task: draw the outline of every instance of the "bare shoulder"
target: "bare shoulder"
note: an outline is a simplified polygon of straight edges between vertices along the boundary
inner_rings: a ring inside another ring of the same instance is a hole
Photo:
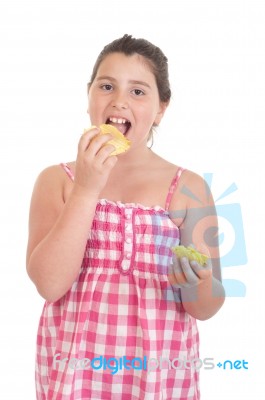
[[[160,171],[165,171],[165,174],[168,174],[168,176],[174,176],[181,168],[183,171],[179,179],[175,192],[178,199],[180,195],[183,195],[183,189],[185,193],[188,189],[190,192],[194,192],[195,195],[198,194],[204,195],[206,191],[208,194],[208,187],[205,181],[200,175],[193,171],[184,168],[176,164],[170,162],[166,160],[159,156],[155,155],[154,164]]]
[[[58,213],[61,209],[65,202],[65,198],[68,185],[72,188],[72,183],[64,170],[60,164],[47,167],[39,173],[34,186],[32,195],[31,204],[31,215],[33,212],[34,215],[45,212],[46,216],[49,213]],[[69,163],[69,167],[70,165],[73,163]]]
[[[40,179],[45,179],[43,180],[51,182],[58,181],[63,181],[65,174],[64,172],[61,164],[57,164],[55,165],[51,165],[45,168],[40,172],[38,176],[37,181]],[[75,164],[71,162],[64,164],[69,166],[69,168],[70,168]]]
[[[153,171],[158,171],[162,173],[164,177],[165,176],[168,176],[169,178],[173,176],[179,168],[179,166],[175,164],[174,164],[158,155],[155,153],[153,153],[153,157],[152,162],[148,164],[148,168],[150,168],[150,166]]]
[[[64,195],[65,189],[70,180],[63,168],[61,164],[53,165],[46,168],[40,172],[37,178],[34,187],[33,196],[35,192],[45,195],[46,199],[49,195],[50,200],[56,197],[61,197],[62,201],[64,199]],[[67,164],[72,172],[74,169],[74,163],[67,163]]]
[[[177,226],[180,226],[190,210],[204,208],[209,206],[213,206],[214,204],[211,192],[205,180],[197,173],[187,169],[184,169],[180,177],[176,188],[173,194],[170,205],[169,211]]]
[[[63,179],[63,171],[62,166],[58,164],[59,165],[55,165],[49,166],[42,170],[39,174],[36,181],[36,184],[40,184],[39,183],[47,185],[52,185],[57,183],[61,181],[62,183]]]
[[[63,197],[65,181],[65,173],[60,165],[54,165],[46,168],[40,172],[36,180],[33,190],[31,204],[31,209],[36,212],[49,205],[54,206],[59,203],[63,201]]]
[[[184,170],[180,178],[179,183],[178,191],[181,196],[186,199],[186,204],[191,207],[196,204],[196,208],[200,203],[203,207],[207,203],[211,203],[213,201],[210,189],[207,183],[202,176],[193,171],[189,170]]]
[[[154,165],[161,171],[165,171],[165,174],[168,174],[168,176],[174,176],[181,168],[183,171],[180,176],[176,190],[176,195],[179,197],[183,190],[183,188],[190,189],[188,190],[193,191],[196,193],[205,191],[205,187],[206,183],[200,175],[193,171],[184,168],[176,164],[170,162],[156,155]]]
[[[209,187],[207,183],[202,176],[193,171],[186,169],[184,169],[181,175],[175,192],[173,198],[173,202],[176,201],[181,203],[182,207],[188,208],[189,207],[195,207],[204,206],[213,202],[212,195]]]

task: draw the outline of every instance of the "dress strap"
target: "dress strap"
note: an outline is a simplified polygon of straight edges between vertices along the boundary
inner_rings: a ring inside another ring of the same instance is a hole
[[[74,175],[72,171],[69,167],[67,163],[62,163],[60,164],[61,166],[72,181],[74,181]]]
[[[174,192],[177,186],[179,180],[182,173],[185,169],[181,167],[179,167],[176,174],[173,179],[169,188],[169,189],[166,200],[165,209],[167,212]],[[74,180],[74,175],[67,163],[62,163],[60,164],[68,176],[73,182]]]
[[[169,188],[169,189],[166,200],[165,209],[167,211],[168,211],[173,194],[177,186],[179,180],[182,173],[185,169],[181,167],[179,167],[176,173],[176,174],[173,179]]]

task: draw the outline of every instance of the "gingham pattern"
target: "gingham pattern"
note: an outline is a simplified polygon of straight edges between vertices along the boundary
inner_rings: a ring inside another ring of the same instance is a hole
[[[180,169],[171,185],[165,208],[157,207],[145,207],[141,205],[107,201],[103,199],[98,202],[83,261],[78,278],[63,298],[53,303],[45,303],[40,321],[37,338],[36,377],[37,400],[86,400],[90,399],[133,400],[163,400],[167,399],[196,400],[200,398],[199,392],[198,373],[195,369],[169,369],[167,362],[153,371],[121,367],[115,374],[109,367],[96,369],[81,363],[82,359],[104,358],[108,359],[112,357],[119,359],[125,356],[129,359],[138,358],[157,359],[166,358],[172,361],[176,358],[192,360],[199,357],[198,349],[199,341],[196,320],[187,314],[179,301],[179,292],[168,283],[167,268],[171,262],[170,247],[179,243],[179,230],[168,217],[168,206],[182,170]],[[80,368],[70,368],[72,362],[79,363]],[[64,168],[73,180],[71,172],[65,164]],[[62,362],[64,358],[77,359],[69,362]]]

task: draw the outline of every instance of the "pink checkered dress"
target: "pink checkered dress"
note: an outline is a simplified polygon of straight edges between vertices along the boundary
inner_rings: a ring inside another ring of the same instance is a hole
[[[183,361],[198,359],[199,336],[195,319],[185,312],[180,301],[180,292],[168,282],[167,271],[172,259],[171,246],[179,244],[179,230],[169,217],[168,211],[170,200],[182,172],[180,168],[171,184],[164,209],[159,206],[146,207],[141,204],[114,202],[103,199],[98,201],[84,256],[79,275],[69,291],[59,300],[53,303],[45,302],[39,325],[37,339],[36,374],[36,391],[38,400],[83,400],[93,399],[132,400],[196,400],[200,398],[198,376],[198,369]],[[61,165],[73,180],[72,173],[66,164]]]

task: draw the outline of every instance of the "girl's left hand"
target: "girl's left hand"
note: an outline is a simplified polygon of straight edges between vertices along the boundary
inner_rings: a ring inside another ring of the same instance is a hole
[[[209,280],[212,276],[212,263],[209,257],[207,261],[207,264],[203,266],[196,261],[190,261],[185,257],[178,258],[174,253],[173,256],[173,264],[170,266],[168,278],[170,283],[176,287],[181,288],[189,288],[194,287],[200,284],[206,280]]]

